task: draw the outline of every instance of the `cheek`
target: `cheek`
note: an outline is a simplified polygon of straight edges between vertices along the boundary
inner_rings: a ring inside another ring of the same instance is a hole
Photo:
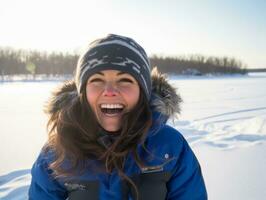
[[[95,109],[96,101],[99,91],[100,90],[97,90],[91,87],[87,86],[86,90],[86,94],[87,100],[90,105],[93,109]]]
[[[138,87],[134,88],[126,88],[121,91],[125,100],[126,100],[128,105],[129,105],[130,108],[132,108],[138,103],[140,92]]]

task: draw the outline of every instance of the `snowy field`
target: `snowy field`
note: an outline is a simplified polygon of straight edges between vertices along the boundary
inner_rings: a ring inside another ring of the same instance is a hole
[[[171,82],[177,87],[184,101],[182,105],[182,114],[178,120],[170,121],[188,140],[201,164],[210,200],[261,200],[266,198],[266,73],[254,73],[247,76],[197,77],[170,77]],[[27,191],[30,181],[30,168],[46,139],[46,132],[45,128],[46,118],[42,111],[43,105],[52,90],[60,82],[52,81],[16,82],[0,83],[0,196],[1,200],[13,199],[18,200],[27,199]]]

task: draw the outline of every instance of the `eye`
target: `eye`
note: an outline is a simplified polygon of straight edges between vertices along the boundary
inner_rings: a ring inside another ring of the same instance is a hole
[[[103,82],[103,80],[99,78],[94,78],[90,80],[89,83],[92,83]]]
[[[134,83],[134,81],[128,78],[121,78],[119,81],[119,82],[124,83]]]

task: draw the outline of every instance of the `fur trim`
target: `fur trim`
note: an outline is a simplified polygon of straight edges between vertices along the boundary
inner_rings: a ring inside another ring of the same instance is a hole
[[[151,108],[168,118],[176,115],[174,114],[180,114],[180,104],[182,100],[179,94],[177,94],[176,89],[170,85],[166,78],[166,76],[158,72],[157,68],[153,68],[152,73],[152,96],[150,102]],[[52,94],[51,98],[46,103],[44,111],[48,114],[54,114],[59,111],[65,106],[69,106],[79,99],[76,86],[73,80],[65,82],[56,89]]]
[[[167,79],[165,74],[161,74],[157,69],[157,67],[154,67],[151,73],[152,79],[152,94],[153,96],[150,103],[154,110],[166,116],[167,118],[175,116],[175,114],[180,114],[181,110],[180,105],[182,101],[181,96],[177,93],[177,89],[170,85]]]
[[[71,81],[66,81],[62,84],[60,85],[53,91],[51,96],[46,103],[44,108],[44,112],[48,114],[54,114],[60,111],[64,106],[68,106],[72,104],[73,102],[78,100],[79,99],[78,94],[74,80],[69,80]]]

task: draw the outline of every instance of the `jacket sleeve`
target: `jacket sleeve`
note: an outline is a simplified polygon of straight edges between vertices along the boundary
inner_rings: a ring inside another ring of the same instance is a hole
[[[48,165],[47,160],[43,153],[41,153],[36,161],[33,166],[31,170],[32,179],[28,193],[29,197],[29,200],[65,200],[67,197],[67,193],[65,189],[57,180],[52,177],[52,170],[48,168]]]
[[[168,189],[168,193],[167,200],[204,200],[208,199],[207,197],[207,193],[204,181],[199,163],[196,157],[185,139],[183,137],[183,146],[179,156],[175,167],[173,171],[173,175],[172,176],[167,184]]]

